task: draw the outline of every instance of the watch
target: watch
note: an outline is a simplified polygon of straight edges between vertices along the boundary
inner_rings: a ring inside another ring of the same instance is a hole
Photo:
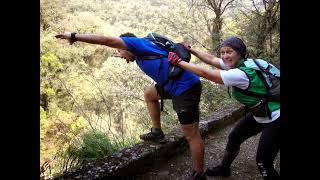
[[[71,38],[70,38],[72,42],[78,41],[76,40],[78,39],[74,36],[78,33],[75,32],[72,32],[71,34]]]

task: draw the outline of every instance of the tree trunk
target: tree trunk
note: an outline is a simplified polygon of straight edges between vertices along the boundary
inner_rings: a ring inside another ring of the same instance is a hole
[[[221,35],[222,23],[223,19],[222,19],[220,14],[216,14],[216,18],[214,19],[213,30],[212,36],[211,38],[212,40],[212,44],[213,50],[216,52],[214,53],[218,53],[219,49],[219,46],[221,42]]]
[[[273,47],[273,43],[272,39],[272,37],[273,39],[272,34],[270,34],[270,50],[272,53]]]
[[[263,52],[265,49],[265,41],[267,36],[267,32],[265,31],[266,27],[266,25],[265,20],[262,20],[261,24],[259,25],[258,32],[260,33],[257,33],[257,40],[256,45],[257,45],[256,49],[256,53],[255,56],[260,56]]]
[[[40,105],[46,112],[48,109],[48,100],[49,102],[47,94],[41,94],[40,97]]]

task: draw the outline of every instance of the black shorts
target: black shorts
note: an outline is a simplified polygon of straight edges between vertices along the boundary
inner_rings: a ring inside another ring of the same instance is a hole
[[[182,93],[181,95],[177,96],[173,96],[164,90],[163,89],[163,93],[161,93],[162,87],[157,84],[155,86],[159,95],[164,99],[172,99],[173,108],[176,112],[177,113],[180,124],[192,124],[196,122],[199,122],[199,105],[201,96],[202,88],[201,82],[197,84],[196,84],[188,90]]]

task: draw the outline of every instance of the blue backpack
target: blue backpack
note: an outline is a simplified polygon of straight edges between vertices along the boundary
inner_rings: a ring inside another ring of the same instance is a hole
[[[168,38],[164,36],[160,35],[156,33],[150,33],[144,38],[152,42],[162,49],[168,52],[174,52],[184,61],[189,62],[191,58],[191,54],[188,49],[187,49],[180,43],[175,43]],[[184,70],[178,66],[174,65],[169,62],[168,80],[174,80],[176,79],[182,74]],[[162,65],[164,56],[163,55],[159,55],[157,56],[143,56],[142,58],[146,60],[150,60],[157,59],[161,58],[162,59],[158,72],[158,76]]]
[[[267,89],[267,94],[263,95],[247,91],[243,91],[243,93],[260,98],[266,98],[266,100],[271,101],[280,102],[280,70],[276,67],[270,63],[261,59],[247,59],[244,63],[246,67],[256,70],[258,76],[262,81]]]
[[[164,50],[168,52],[174,52],[184,61],[189,62],[191,58],[191,54],[189,50],[184,47],[181,43],[175,43],[168,38],[164,36],[160,35],[156,33],[150,33],[145,37],[144,38],[152,42],[159,47]],[[168,78],[161,86],[162,91],[160,92],[161,100],[161,111],[163,111],[163,102],[164,86],[169,82],[173,80],[175,80],[181,76],[184,70],[184,69],[181,68],[169,62],[169,65]],[[161,59],[160,65],[158,71],[158,76],[160,75],[160,71],[162,67],[165,56],[161,55],[149,56],[145,55],[147,56],[140,56],[141,59],[148,60]]]

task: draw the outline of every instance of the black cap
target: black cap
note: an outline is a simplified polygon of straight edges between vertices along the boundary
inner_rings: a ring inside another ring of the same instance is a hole
[[[225,46],[229,46],[230,47],[234,50],[238,52],[241,56],[241,58],[245,58],[246,56],[246,46],[243,41],[239,38],[234,36],[232,36],[228,38],[224,41],[222,43],[220,46],[220,49]]]

